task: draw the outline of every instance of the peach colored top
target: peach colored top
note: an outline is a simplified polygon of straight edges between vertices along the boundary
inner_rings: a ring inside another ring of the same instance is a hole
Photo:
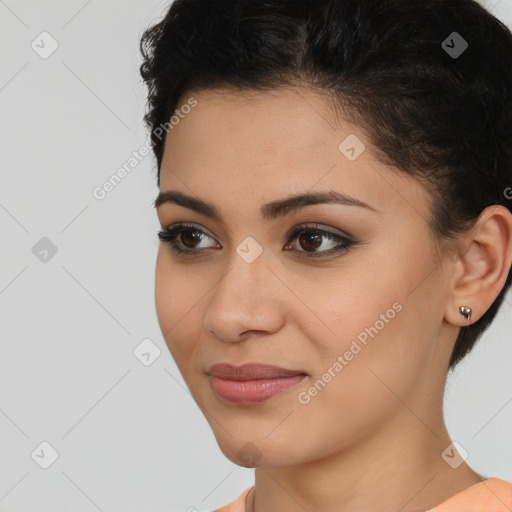
[[[426,512],[511,512],[512,508],[512,483],[506,481],[498,478],[491,477],[471,487],[466,489]],[[253,487],[248,487],[242,493],[236,500],[225,506],[215,510],[214,512],[244,512],[246,498]]]

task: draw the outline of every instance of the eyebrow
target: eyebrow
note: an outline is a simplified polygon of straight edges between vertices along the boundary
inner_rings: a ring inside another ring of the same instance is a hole
[[[265,220],[272,220],[282,217],[291,212],[310,205],[331,203],[364,208],[378,213],[382,212],[366,203],[350,196],[333,190],[312,193],[310,192],[295,195],[282,199],[272,201],[265,204],[260,207],[260,213]],[[156,208],[165,203],[173,203],[192,210],[198,213],[209,217],[219,222],[224,222],[222,216],[216,206],[210,202],[195,198],[176,191],[167,191],[159,193],[154,203],[154,207]]]

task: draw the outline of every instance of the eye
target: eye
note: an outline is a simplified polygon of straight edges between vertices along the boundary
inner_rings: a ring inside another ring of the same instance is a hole
[[[358,243],[348,237],[323,229],[319,229],[318,224],[312,226],[302,225],[298,226],[289,234],[287,245],[283,248],[296,253],[299,258],[310,258],[328,257],[348,250]],[[185,256],[192,256],[196,253],[201,253],[210,246],[220,248],[219,244],[201,247],[201,243],[206,239],[213,239],[201,229],[191,224],[180,223],[157,232],[159,239],[168,244],[175,253]],[[290,248],[294,239],[305,250]]]
[[[356,242],[344,235],[338,235],[330,231],[319,229],[319,223],[312,226],[302,225],[296,227],[289,236],[292,241],[296,239],[300,247],[304,248],[304,251],[295,249],[292,250],[299,253],[297,257],[306,258],[313,258],[328,257],[339,253],[348,251],[350,247],[356,245]],[[287,244],[285,249],[291,246]]]
[[[175,253],[182,254],[197,252],[196,248],[204,249],[200,245],[204,238],[210,238],[203,230],[199,229],[193,225],[187,224],[176,224],[176,225],[166,228],[158,232],[158,238],[162,241],[168,244]]]

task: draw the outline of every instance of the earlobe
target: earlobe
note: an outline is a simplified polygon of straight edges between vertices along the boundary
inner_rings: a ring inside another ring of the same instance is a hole
[[[509,275],[512,263],[512,213],[504,207],[499,205],[492,205],[484,210],[473,227],[464,238],[464,245],[468,248],[465,252],[459,255],[457,265],[462,264],[462,271],[453,282],[452,295],[446,306],[445,320],[455,325],[465,326],[475,322],[484,315],[501,291]]]

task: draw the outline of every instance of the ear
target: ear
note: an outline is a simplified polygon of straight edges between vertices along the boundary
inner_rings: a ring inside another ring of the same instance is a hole
[[[500,205],[493,205],[486,208],[480,215],[476,223],[460,241],[466,249],[456,257],[453,272],[453,280],[451,284],[451,295],[446,305],[445,320],[454,325],[463,326],[473,323],[483,316],[494,301],[504,286],[512,265],[512,213],[506,208]],[[471,317],[468,321],[459,311],[460,306],[467,306],[471,308]]]

